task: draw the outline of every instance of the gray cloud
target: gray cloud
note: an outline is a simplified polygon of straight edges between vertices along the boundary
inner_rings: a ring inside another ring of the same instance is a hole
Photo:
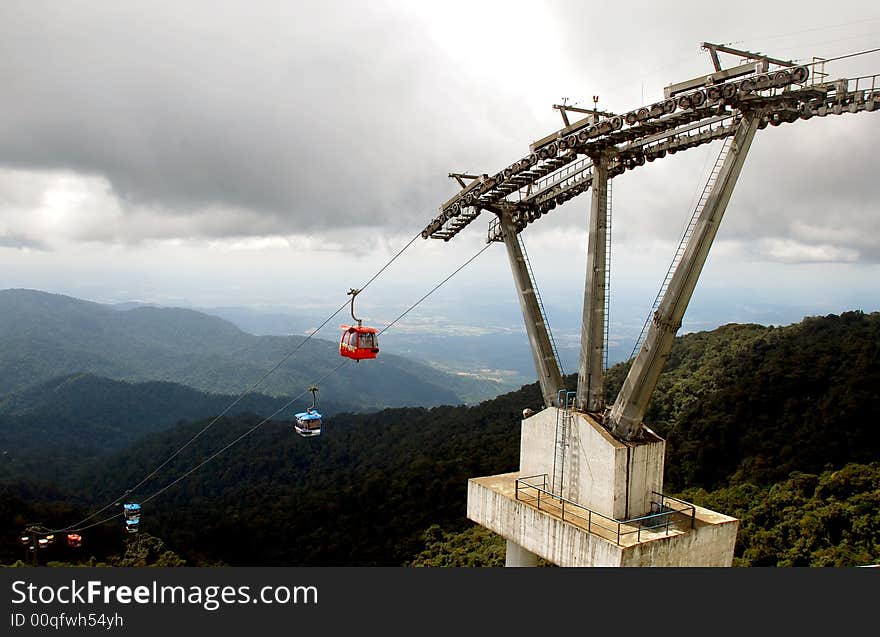
[[[749,7],[727,14],[722,27],[713,16],[674,20],[664,4],[634,4],[626,38],[621,38],[619,7],[575,2],[549,3],[548,42],[558,42],[558,50],[543,51],[534,39],[466,62],[454,57],[456,43],[435,41],[429,13],[416,14],[404,4],[348,2],[156,2],[150,3],[9,1],[0,5],[0,77],[7,95],[0,113],[0,164],[17,172],[62,170],[85,176],[97,194],[77,210],[77,222],[53,227],[75,241],[130,242],[153,239],[319,234],[332,238],[335,230],[375,225],[417,231],[454,189],[445,174],[451,170],[494,172],[525,152],[527,144],[555,126],[537,118],[520,96],[535,91],[549,105],[564,95],[584,101],[599,93],[602,107],[623,111],[657,97],[665,84],[704,72],[709,62],[698,43],[755,36],[756,22]],[[880,261],[880,222],[875,207],[880,187],[871,168],[880,134],[877,113],[804,122],[760,132],[722,228],[722,238],[743,244],[756,259]],[[686,214],[685,197],[698,187],[700,160],[678,155],[618,178],[615,237],[622,241],[673,240]],[[0,221],[40,201],[42,191],[26,180],[9,179],[0,184]],[[803,3],[752,3],[768,33],[799,30]],[[574,82],[549,88],[533,73],[510,83],[499,74],[540,56]],[[38,244],[44,242],[42,225],[5,220],[9,235]],[[488,20],[467,33],[484,32],[489,40],[506,25]],[[840,23],[863,15],[863,8],[841,4],[837,18]],[[703,15],[703,3],[683,3],[680,14]],[[761,49],[775,53],[772,41]]]
[[[8,97],[0,115],[0,164],[15,168],[64,169],[107,178],[126,215],[139,208],[171,216],[207,210],[257,211],[260,219],[241,213],[239,223],[201,224],[192,230],[210,236],[300,232],[355,223],[414,225],[426,221],[450,190],[448,148],[455,148],[464,164],[482,162],[510,119],[523,116],[516,106],[506,116],[488,113],[491,101],[474,81],[448,64],[427,39],[425,22],[378,3],[246,3],[208,2],[131,4],[112,2],[67,3],[11,2],[0,7],[0,74]]]
[[[45,251],[49,249],[48,245],[44,242],[36,239],[14,235],[0,235],[0,248],[27,249]]]
[[[880,181],[876,177],[876,149],[880,143],[880,111],[816,118],[758,132],[723,222],[718,238],[741,243],[744,253],[757,259],[786,262],[880,262]],[[555,8],[565,59],[577,60],[591,82],[581,99],[598,92],[609,110],[627,110],[661,96],[663,86],[699,75],[710,69],[708,56],[699,46],[702,41],[724,43],[809,62],[813,54],[827,57],[876,47],[878,19],[866,15],[863,3],[843,1],[835,5],[835,28],[808,30],[797,36],[786,35],[815,25],[801,13],[808,5],[789,2],[768,3],[738,2],[736,11],[726,12],[723,19],[674,19],[665,3],[630,4],[639,22],[621,38],[619,9],[613,5],[549,5]],[[699,149],[642,167],[615,180],[615,237],[623,243],[651,239],[675,242],[691,210],[687,206],[702,187],[704,166]],[[829,65],[827,71],[849,77],[880,72],[880,54]],[[705,3],[689,0],[676,4],[676,16],[705,14]]]
[[[779,246],[786,242],[792,247],[797,243],[806,248],[800,252],[805,260],[878,262],[880,255],[880,216],[877,203],[880,199],[880,184],[872,167],[876,147],[880,140],[880,116],[874,112],[807,121],[759,131],[732,202],[735,209],[724,221],[724,236],[745,241],[760,240],[754,247]],[[771,249],[760,252],[773,260],[789,252]]]

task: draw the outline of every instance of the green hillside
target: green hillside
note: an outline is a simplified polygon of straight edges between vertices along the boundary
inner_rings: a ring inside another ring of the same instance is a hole
[[[0,478],[25,477],[54,481],[68,480],[73,472],[82,469],[85,462],[121,450],[142,437],[187,421],[199,420],[226,412],[231,415],[247,413],[268,417],[290,401],[291,397],[272,397],[257,393],[237,396],[202,392],[178,384],[156,381],[141,383],[128,383],[86,374],[76,374],[54,379],[0,399]],[[309,393],[278,414],[277,419],[292,419],[293,414],[310,406],[312,399]],[[320,408],[323,414],[330,415],[344,409],[351,411],[355,406],[321,399]]]
[[[785,479],[793,470],[816,473],[852,462],[868,463],[880,459],[880,359],[880,313],[845,312],[839,316],[810,317],[797,324],[781,327],[730,324],[711,331],[685,335],[677,339],[650,405],[645,421],[667,441],[666,487],[680,489],[695,486],[714,488],[742,480],[766,484]],[[609,370],[608,395],[612,400],[627,369],[623,364]]]
[[[62,375],[88,373],[114,379],[140,382],[154,380],[178,383],[209,392],[235,394],[245,390],[304,341],[304,336],[253,336],[219,318],[186,309],[141,307],[125,310],[45,292],[13,289],[0,291],[0,393],[19,391]],[[336,396],[338,401],[367,410],[396,406],[455,404],[466,402],[463,396],[496,396],[498,384],[444,373],[421,363],[389,354],[381,354],[376,360],[358,363],[351,361],[326,379],[321,388],[325,397]],[[262,383],[258,390],[271,396],[293,396],[331,372],[342,361],[335,342],[313,338]],[[335,338],[334,331],[329,328],[322,335]]]
[[[677,495],[687,500],[736,517],[740,521],[733,567],[846,567],[880,564],[880,462],[866,465],[851,463],[841,469],[814,474],[795,472],[787,479],[770,486],[759,486],[747,482],[709,492],[702,489],[689,489]],[[434,524],[423,535],[424,548],[406,565],[420,567],[496,567],[504,565],[505,545],[503,538],[476,524],[460,532],[445,531]]]
[[[880,314],[816,317],[788,327],[730,326],[678,338],[650,410],[650,424],[668,440],[666,493],[680,493],[744,520],[737,558],[740,564],[851,564],[880,559],[875,537],[878,483],[876,475],[880,444],[877,434]],[[433,562],[431,548],[474,526],[465,517],[467,478],[515,470],[518,465],[521,409],[541,406],[536,384],[477,405],[383,410],[372,414],[339,413],[325,422],[324,436],[314,439],[299,439],[284,422],[268,423],[145,506],[143,526],[191,564],[218,561],[232,565],[392,565]],[[72,502],[83,510],[117,496],[181,446],[203,423],[191,423],[148,436],[96,466],[68,486],[70,500],[45,505],[38,513],[49,523],[68,523]],[[138,494],[142,500],[257,424],[258,418],[246,415],[222,420],[210,437],[199,438]],[[471,535],[444,549],[447,562],[479,538]],[[610,385],[619,382],[626,370],[619,366],[609,374]],[[0,545],[0,558],[6,562],[18,548]],[[9,494],[34,487],[9,483]],[[760,553],[766,533],[772,553]],[[485,559],[498,559],[490,545]],[[434,524],[442,529],[425,536]]]

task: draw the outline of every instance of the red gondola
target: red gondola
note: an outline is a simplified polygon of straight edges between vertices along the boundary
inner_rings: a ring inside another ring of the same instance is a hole
[[[351,313],[353,320],[357,321],[357,326],[341,325],[342,331],[339,348],[340,355],[359,361],[365,359],[373,359],[377,357],[379,351],[378,342],[378,333],[375,328],[362,326],[362,321],[356,318],[354,312],[354,299],[361,290],[351,289],[348,294],[352,296],[351,307]]]
[[[343,331],[340,343],[340,354],[345,357],[351,358],[357,361],[364,359],[372,359],[376,358],[379,351],[377,339],[377,329],[368,327],[342,325]]]
[[[67,541],[68,545],[72,548],[79,548],[82,544],[82,539],[81,535],[74,533],[68,533],[67,536]]]

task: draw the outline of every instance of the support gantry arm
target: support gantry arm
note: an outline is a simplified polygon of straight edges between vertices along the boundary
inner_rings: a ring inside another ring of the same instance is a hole
[[[516,232],[516,228],[509,213],[505,211],[500,216],[503,241],[505,245],[533,356],[540,386],[545,406],[550,407],[554,405],[559,391],[564,388],[562,376],[552,345],[548,330],[541,313],[534,287]]]
[[[587,253],[587,268],[584,299],[576,404],[578,410],[586,412],[601,412],[604,408],[604,333],[606,294],[606,279],[607,215],[608,159],[601,155],[593,158],[591,211],[589,225]]]
[[[637,437],[650,398],[690,299],[756,128],[835,114],[880,111],[880,75],[826,81],[827,73],[813,73],[815,81],[807,83],[813,65],[792,66],[793,62],[704,42],[713,59],[714,72],[664,87],[664,99],[618,115],[564,104],[553,106],[563,113],[566,126],[530,144],[528,153],[494,173],[449,173],[462,189],[442,204],[438,213],[422,230],[421,237],[450,241],[487,210],[505,218],[490,225],[488,241],[505,241],[545,402],[552,405],[562,385],[560,367],[551,353],[552,346],[523,252],[519,247],[517,232],[592,187],[599,198],[594,180],[600,171],[588,160],[609,152],[607,171],[610,178],[663,157],[719,139],[737,138],[721,169],[724,177],[708,188],[709,200],[698,216],[698,231],[690,236],[682,252],[677,252],[673,278],[654,316],[653,325],[605,422],[623,438]],[[603,395],[604,337],[599,328],[605,323],[604,304],[599,302],[601,272],[599,226],[595,224],[596,238],[588,266],[576,407],[583,411],[605,414]],[[723,69],[717,53],[745,56],[750,62]],[[589,115],[574,122],[568,116],[571,112]],[[834,59],[871,53],[867,51]],[[771,63],[782,68],[770,71]]]
[[[674,273],[667,290],[656,312],[644,342],[624,382],[610,413],[609,421],[613,434],[625,440],[633,440],[642,432],[642,422],[652,394],[670,352],[676,334],[714,239],[758,126],[759,116],[745,112],[733,139],[731,147],[697,221],[694,231],[687,243],[683,256]]]

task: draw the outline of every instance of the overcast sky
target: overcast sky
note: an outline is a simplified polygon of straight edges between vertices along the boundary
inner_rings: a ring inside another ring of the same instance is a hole
[[[802,62],[880,47],[880,9],[865,1],[818,2],[500,2],[322,2],[197,1],[149,2],[4,0],[0,13],[0,288],[29,287],[100,301],[138,300],[185,305],[247,305],[291,310],[334,308],[426,224],[456,189],[448,171],[496,172],[527,152],[528,144],[561,126],[552,105],[564,99],[621,113],[662,97],[663,87],[712,70],[701,41],[724,43]],[[807,314],[880,309],[880,182],[878,168],[880,111],[800,122],[758,132],[685,323],[700,328],[699,315],[772,323]],[[613,318],[620,324],[641,324],[718,149],[716,143],[667,158],[613,180]],[[581,309],[589,196],[581,196],[531,226],[523,233],[546,301],[559,316],[578,317]],[[450,243],[418,240],[363,297],[364,306],[376,323],[392,318],[484,245],[486,214]],[[469,303],[484,322],[495,303],[504,317],[517,307],[503,248],[496,245],[442,290],[431,313]],[[841,77],[880,73],[880,53],[829,64],[828,70]]]

